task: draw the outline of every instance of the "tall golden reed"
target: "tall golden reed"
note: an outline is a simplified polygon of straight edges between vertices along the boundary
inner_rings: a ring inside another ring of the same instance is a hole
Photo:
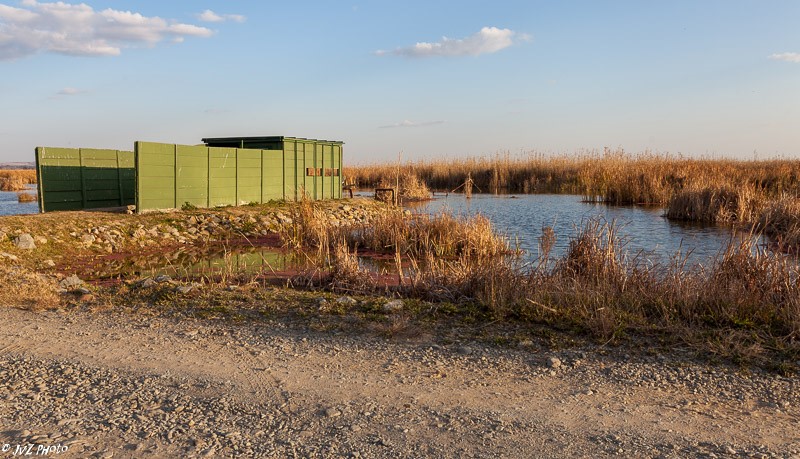
[[[403,171],[416,175],[430,188],[443,191],[452,190],[465,182],[470,174],[478,190],[491,193],[562,193],[581,194],[588,199],[618,204],[643,204],[666,205],[674,193],[686,189],[715,188],[749,186],[756,192],[771,197],[787,194],[800,195],[800,161],[790,160],[743,161],[728,159],[700,159],[649,153],[632,154],[619,150],[606,149],[601,151],[581,151],[573,155],[547,155],[534,152],[523,155],[499,154],[487,157],[408,162],[402,166]],[[383,180],[396,175],[396,164],[374,164],[347,168],[347,173],[361,186],[373,186]]]
[[[25,189],[27,184],[36,184],[36,171],[28,169],[29,170],[0,170],[0,191],[21,191]]]

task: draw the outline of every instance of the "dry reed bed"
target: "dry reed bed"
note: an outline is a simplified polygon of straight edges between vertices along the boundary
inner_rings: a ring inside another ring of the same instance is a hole
[[[572,193],[617,204],[653,204],[666,205],[674,192],[685,189],[748,185],[758,192],[771,197],[789,193],[796,194],[800,188],[800,161],[783,160],[745,161],[721,159],[696,159],[648,153],[634,154],[606,149],[602,152],[594,151],[583,151],[573,155],[554,156],[535,153],[519,156],[505,154],[488,157],[432,161],[409,162],[400,166],[401,174],[412,174],[418,177],[428,186],[437,190],[452,190],[464,183],[470,174],[478,188],[486,192],[507,192]],[[387,164],[349,167],[346,174],[363,186],[374,186],[383,180],[392,181],[397,174],[398,165]]]
[[[782,255],[754,247],[752,237],[735,238],[722,254],[705,266],[686,267],[685,258],[678,254],[667,265],[655,266],[638,257],[628,257],[613,225],[595,220],[587,222],[577,236],[570,241],[568,253],[554,261],[548,256],[557,235],[547,228],[540,240],[540,259],[531,264],[522,263],[519,257],[501,255],[510,252],[504,238],[494,233],[489,222],[481,218],[459,219],[445,214],[408,220],[398,213],[388,213],[369,228],[336,228],[323,222],[294,219],[292,234],[315,233],[301,239],[328,256],[331,267],[327,283],[332,290],[367,293],[385,288],[370,282],[370,276],[359,266],[353,248],[362,247],[393,253],[407,261],[412,268],[401,271],[398,294],[435,301],[477,304],[496,320],[513,320],[581,331],[607,340],[633,333],[654,333],[667,339],[680,338],[716,352],[752,357],[775,352],[794,361],[800,356],[800,270],[795,262]],[[326,247],[312,245],[326,240]]]
[[[590,151],[571,156],[550,156],[533,153],[525,156],[498,155],[488,158],[472,158],[456,160],[408,163],[400,167],[401,174],[414,175],[434,189],[454,190],[471,176],[479,190],[486,192],[541,192],[582,194],[587,200],[619,204],[642,204],[666,206],[668,218],[713,223],[737,223],[758,224],[757,229],[779,240],[785,247],[797,250],[800,246],[800,229],[796,223],[800,218],[800,206],[787,203],[800,195],[800,161],[783,160],[750,161],[695,159],[646,153],[636,155],[606,149],[602,152]],[[361,185],[370,185],[395,176],[399,168],[390,164],[349,168],[348,172]]]
[[[303,200],[292,211],[292,224],[282,226],[281,236],[285,243],[295,249],[313,248],[326,255],[342,243],[353,249],[359,248],[376,252],[396,253],[417,258],[431,254],[438,257],[457,257],[463,255],[480,258],[493,257],[510,252],[503,237],[495,234],[488,219],[482,216],[470,217],[455,217],[447,213],[432,216],[426,215],[410,216],[397,208],[387,208],[371,224],[341,227],[334,225],[319,205],[309,200]]]
[[[670,199],[666,214],[668,218],[674,219],[715,223],[745,223],[754,232],[759,232],[769,236],[778,251],[797,252],[800,248],[800,198],[788,195],[772,198],[755,190],[749,184],[736,188],[730,186],[690,189],[679,191]]]
[[[36,170],[0,170],[0,191],[20,191],[25,190],[27,184],[36,184]]]

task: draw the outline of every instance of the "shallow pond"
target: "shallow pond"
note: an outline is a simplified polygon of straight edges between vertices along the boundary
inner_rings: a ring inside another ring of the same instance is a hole
[[[18,200],[17,192],[12,192],[0,191],[0,216],[5,215],[15,215],[39,213],[38,204],[36,201],[23,203],[19,203]],[[24,192],[31,194],[36,194],[36,184],[26,186],[29,188]]]
[[[68,266],[65,272],[80,272],[85,280],[98,281],[120,278],[141,278],[165,275],[175,278],[212,278],[217,279],[244,274],[261,274],[271,279],[286,279],[298,273],[312,271],[319,268],[309,256],[269,246],[225,245],[215,244],[209,247],[197,248],[188,245],[171,251],[139,254],[111,255],[87,263],[83,260],[75,260],[77,264]],[[373,273],[387,273],[395,271],[394,261],[373,257],[358,257],[361,267]]]
[[[302,260],[276,249],[261,249],[253,247],[233,247],[213,246],[204,250],[198,250],[191,247],[187,247],[172,251],[137,255],[127,255],[123,257],[107,257],[102,262],[95,265],[95,269],[86,276],[90,279],[101,279],[119,276],[126,277],[155,277],[159,275],[166,275],[177,278],[192,277],[215,277],[239,274],[289,270],[301,264]]]
[[[544,226],[552,227],[557,238],[551,256],[558,257],[567,251],[570,239],[576,236],[583,223],[592,218],[600,218],[610,223],[614,221],[629,256],[641,255],[651,262],[668,262],[671,257],[679,252],[688,254],[690,263],[704,263],[727,246],[733,236],[733,230],[728,226],[695,224],[672,221],[663,217],[664,209],[656,207],[628,206],[611,206],[606,204],[582,202],[582,196],[568,195],[499,195],[475,194],[468,200],[461,194],[451,194],[447,196],[437,196],[434,200],[409,206],[415,212],[437,213],[445,210],[455,215],[467,215],[482,214],[492,222],[496,230],[508,236],[513,243],[518,243],[521,249],[525,250],[529,259],[538,256],[538,241]]]

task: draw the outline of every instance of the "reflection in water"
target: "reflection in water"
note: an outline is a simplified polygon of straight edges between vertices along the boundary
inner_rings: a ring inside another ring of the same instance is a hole
[[[628,206],[613,206],[600,203],[584,203],[579,195],[474,195],[470,201],[462,195],[451,195],[426,202],[414,204],[412,208],[419,212],[435,213],[446,211],[458,215],[471,215],[479,213],[491,220],[497,231],[508,235],[512,242],[517,242],[531,259],[538,255],[538,239],[545,225],[554,228],[557,239],[551,255],[558,258],[566,253],[570,239],[576,236],[583,223],[590,219],[599,217],[609,222],[615,222],[629,256],[643,256],[651,262],[666,262],[677,253],[688,254],[690,263],[704,263],[724,249],[734,236],[731,227],[671,221],[663,217],[664,209],[656,207]]]
[[[319,269],[321,264],[309,255],[299,252],[286,252],[273,248],[235,246],[237,247],[213,247],[202,251],[190,248],[182,248],[172,252],[120,258],[108,258],[96,263],[96,269],[87,275],[87,280],[98,280],[118,277],[129,278],[156,277],[160,275],[167,275],[173,278],[215,278],[245,274],[260,274],[270,277],[285,277],[287,274]],[[381,274],[395,271],[394,261],[390,261],[363,257],[359,257],[359,266],[368,271]]]
[[[251,247],[247,248],[239,247],[233,248],[217,247],[202,251],[186,248],[167,253],[104,259],[91,274],[91,279],[100,279],[120,276],[125,277],[154,277],[160,275],[166,275],[177,278],[194,277],[215,277],[227,275],[250,273],[287,271],[304,266],[304,260],[296,255],[284,253],[275,249],[268,249]]]
[[[475,195],[468,201],[462,195],[451,196],[413,205],[416,212],[438,213],[444,211],[459,215],[482,214],[491,220],[497,230],[508,235],[510,239],[526,252],[528,261],[535,259],[538,254],[538,238],[546,225],[553,228],[557,238],[551,254],[553,258],[562,257],[567,251],[570,239],[575,237],[584,222],[599,217],[617,224],[618,233],[629,256],[643,257],[650,263],[666,263],[679,252],[686,257],[689,264],[706,263],[726,247],[735,235],[730,227],[670,221],[663,217],[663,209],[634,206],[615,206],[582,202],[580,196],[560,195],[529,195],[509,196]],[[105,259],[91,275],[92,279],[118,277],[153,277],[164,274],[176,278],[216,277],[239,274],[262,274],[267,276],[318,269],[319,265],[307,255],[262,247],[217,247],[201,251],[188,247],[170,253]],[[362,269],[379,274],[396,273],[395,261],[359,256],[359,264]]]

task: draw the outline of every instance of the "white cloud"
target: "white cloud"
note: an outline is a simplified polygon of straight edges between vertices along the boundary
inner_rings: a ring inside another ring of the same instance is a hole
[[[515,32],[509,29],[502,29],[494,27],[483,27],[479,32],[462,39],[451,39],[444,36],[441,41],[433,43],[421,42],[409,47],[403,47],[390,51],[379,50],[374,53],[380,56],[389,54],[410,57],[455,56],[478,55],[497,52],[521,41],[531,40],[529,35]]]
[[[73,4],[61,2],[49,3],[32,0],[23,0],[20,8],[0,4],[0,60],[20,58],[43,52],[82,56],[115,56],[121,54],[122,49],[139,45],[151,47],[164,40],[181,41],[187,36],[208,37],[214,33],[207,28],[165,20],[159,17],[147,17],[138,13],[108,9],[97,11],[85,4]]]
[[[53,95],[48,98],[52,100],[57,100],[66,97],[76,96],[88,93],[88,90],[80,89],[72,87],[65,87],[57,92]]]
[[[800,53],[786,52],[784,53],[779,53],[773,54],[769,56],[770,59],[779,60],[790,62],[800,63]]]
[[[238,22],[240,23],[245,22],[246,18],[245,16],[236,14],[227,14],[221,15],[207,9],[203,12],[197,15],[198,19],[204,22],[210,22],[214,23],[228,21]]]
[[[440,120],[436,121],[419,122],[415,122],[408,120],[404,120],[403,122],[395,123],[390,125],[380,126],[380,128],[387,128],[410,127],[419,127],[443,124],[445,121]]]
[[[69,96],[81,94],[85,93],[88,91],[70,87],[66,87],[57,92],[57,95],[64,96]]]

